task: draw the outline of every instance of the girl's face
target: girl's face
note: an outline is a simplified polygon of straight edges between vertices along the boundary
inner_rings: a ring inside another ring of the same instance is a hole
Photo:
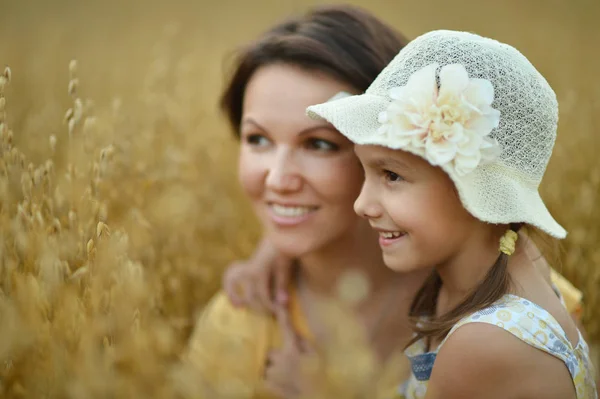
[[[309,105],[325,102],[340,91],[352,91],[352,88],[318,72],[307,71],[290,65],[275,64],[260,68],[249,81],[244,98],[241,128],[241,147],[239,161],[239,176],[243,189],[252,202],[270,240],[283,252],[289,256],[300,256],[317,250],[355,231],[356,224],[363,223],[353,210],[353,204],[360,191],[363,180],[363,171],[353,151],[353,144],[327,123],[311,120],[304,112]]]
[[[481,232],[483,223],[476,219],[464,209],[456,192],[452,181],[442,169],[433,166],[423,159],[410,153],[371,145],[361,146],[357,145],[355,150],[365,170],[365,183],[355,205],[356,213],[368,219],[372,227],[379,232],[379,240],[386,265],[395,271],[408,272],[426,267],[439,266],[456,257],[465,243],[471,241],[477,232]]]

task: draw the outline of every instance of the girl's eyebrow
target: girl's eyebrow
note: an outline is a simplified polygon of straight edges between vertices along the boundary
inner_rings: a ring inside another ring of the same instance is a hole
[[[312,132],[316,130],[325,129],[330,130],[334,132],[338,131],[330,124],[319,124],[321,125],[312,126],[302,130],[297,134],[300,136]],[[249,124],[253,125],[265,133],[269,134],[268,130],[266,129],[252,118],[245,118],[240,125]]]
[[[379,168],[396,168],[404,170],[414,171],[416,169],[403,161],[395,158],[389,157],[384,158],[380,158],[375,160],[372,165]]]

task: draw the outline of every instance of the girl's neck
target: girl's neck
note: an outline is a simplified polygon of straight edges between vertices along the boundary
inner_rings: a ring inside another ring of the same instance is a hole
[[[470,235],[462,250],[453,257],[436,268],[442,282],[442,290],[439,297],[446,303],[442,307],[452,308],[459,303],[481,283],[498,258],[499,254],[499,240],[506,230],[503,226],[499,226],[494,228],[487,227],[481,231],[474,234]],[[442,308],[437,310],[443,312]]]

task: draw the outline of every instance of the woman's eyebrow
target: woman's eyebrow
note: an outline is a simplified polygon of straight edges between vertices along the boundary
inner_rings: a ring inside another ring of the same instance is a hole
[[[266,133],[268,133],[267,129],[266,129],[252,118],[244,118],[241,123],[240,125],[242,126],[246,124],[251,124],[258,128]]]
[[[319,124],[321,125],[312,126],[304,129],[298,132],[298,137],[312,132],[316,130],[325,129],[330,130],[337,133],[337,130],[330,124]],[[268,134],[270,133],[266,128],[253,119],[249,117],[242,119],[241,126],[248,124],[254,125],[255,127]]]
[[[325,129],[330,130],[337,133],[338,131],[332,125],[328,124],[320,124],[322,125],[313,126],[302,130],[297,134],[300,136],[305,134],[310,133],[316,130]]]

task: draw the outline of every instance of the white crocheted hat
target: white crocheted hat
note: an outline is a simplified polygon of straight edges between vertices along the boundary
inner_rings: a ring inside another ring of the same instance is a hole
[[[309,107],[306,111],[311,118],[327,120],[354,143],[362,145],[371,144],[411,152],[442,168],[455,183],[464,207],[479,220],[495,224],[524,223],[537,227],[556,238],[564,238],[567,231],[554,220],[541,199],[538,190],[555,142],[558,117],[558,106],[555,94],[545,79],[519,51],[508,45],[470,33],[440,30],[422,35],[406,46],[382,72],[364,94],[346,97]]]

